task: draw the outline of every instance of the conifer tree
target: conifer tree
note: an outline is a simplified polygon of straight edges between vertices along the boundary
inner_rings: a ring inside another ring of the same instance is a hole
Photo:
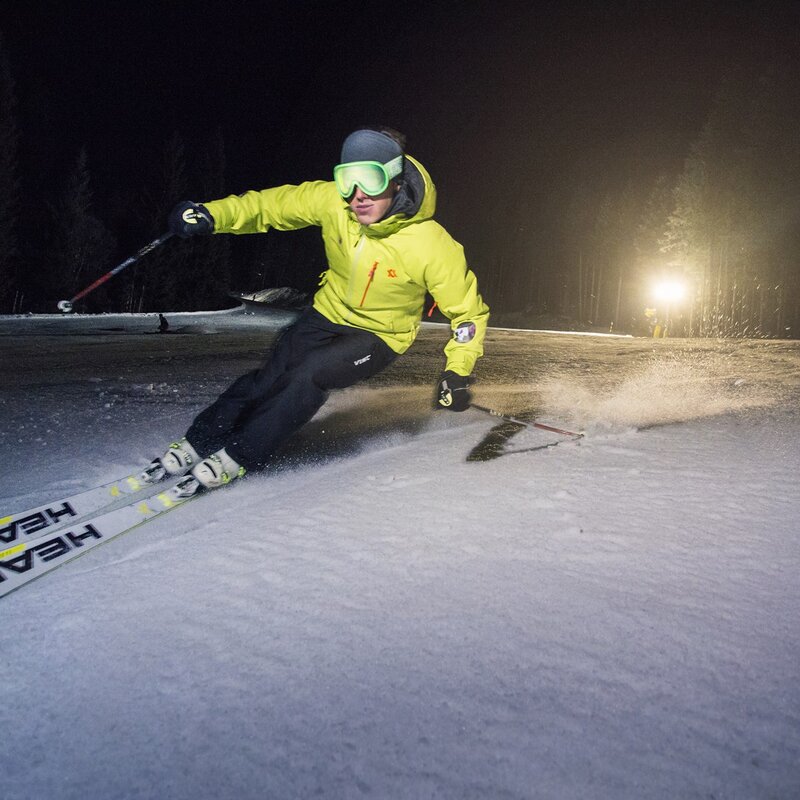
[[[6,56],[2,36],[0,34],[0,311],[12,311],[19,307],[20,296],[15,297],[18,290],[17,272],[19,255],[18,246],[19,183],[18,172],[18,159],[19,131],[17,117],[15,87],[8,60]]]
[[[146,263],[142,263],[136,271],[137,279],[133,287],[135,295],[130,305],[132,311],[163,311],[192,310],[189,267],[191,250],[185,241],[170,241],[149,255]],[[151,232],[155,237],[165,232],[168,215],[173,206],[182,199],[186,199],[187,189],[185,146],[181,134],[176,132],[165,142],[159,173],[156,177],[157,190],[147,195],[145,203],[150,219]]]
[[[52,220],[46,245],[46,285],[43,290],[46,300],[69,298],[110,268],[115,243],[113,237],[99,218],[94,214],[90,175],[86,150],[81,149],[61,193],[50,206]],[[106,310],[108,300],[102,289],[84,300],[86,307]]]
[[[226,295],[231,288],[230,283],[231,269],[230,265],[231,251],[230,236],[210,236],[193,241],[193,253],[192,266],[194,274],[192,283],[194,287],[193,297],[195,310],[220,308],[226,301]],[[199,181],[201,198],[214,199],[222,197],[226,191],[226,159],[225,144],[221,129],[217,128],[210,136],[199,162],[201,173]]]
[[[776,63],[755,71],[744,68],[731,75],[717,94],[709,117],[692,149],[675,189],[675,206],[668,223],[664,239],[664,250],[689,273],[695,286],[694,334],[722,336],[783,335],[790,278],[797,272],[796,239],[798,231],[798,182],[800,175],[794,132],[798,103],[797,83]]]

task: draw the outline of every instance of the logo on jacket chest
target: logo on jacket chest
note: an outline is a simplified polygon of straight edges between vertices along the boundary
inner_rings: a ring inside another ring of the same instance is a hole
[[[370,271],[370,275],[380,276],[381,274],[390,279],[396,279],[399,277],[397,268],[384,266],[379,261],[375,261]]]

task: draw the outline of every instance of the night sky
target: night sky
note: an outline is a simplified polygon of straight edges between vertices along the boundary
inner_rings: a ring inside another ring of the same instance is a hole
[[[524,201],[535,224],[546,226],[567,212],[559,203],[576,182],[600,192],[630,180],[650,181],[662,171],[678,172],[708,113],[712,97],[727,72],[742,62],[767,58],[775,49],[798,48],[798,3],[687,2],[535,3],[483,2],[228,2],[24,4],[0,23],[18,94],[24,153],[33,158],[40,179],[59,180],[84,144],[100,199],[115,187],[123,195],[161,155],[165,142],[176,130],[185,137],[190,158],[193,142],[219,126],[227,146],[227,193],[310,179],[329,179],[344,135],[361,124],[385,123],[406,133],[410,151],[427,165],[439,189],[439,220],[466,246],[484,254],[493,228]]]

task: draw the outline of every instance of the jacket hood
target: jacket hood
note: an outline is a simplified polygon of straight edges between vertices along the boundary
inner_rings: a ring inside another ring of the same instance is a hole
[[[427,170],[413,157],[406,155],[401,185],[386,215],[382,220],[364,227],[366,236],[379,238],[389,235],[409,225],[433,218],[436,206],[436,188]],[[348,207],[348,211],[354,220],[356,215]]]

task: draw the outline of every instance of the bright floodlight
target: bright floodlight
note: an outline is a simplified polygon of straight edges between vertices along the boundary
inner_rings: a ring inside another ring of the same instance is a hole
[[[665,279],[655,285],[654,290],[655,299],[663,303],[676,303],[683,299],[686,293],[686,286],[684,282],[678,279]]]

